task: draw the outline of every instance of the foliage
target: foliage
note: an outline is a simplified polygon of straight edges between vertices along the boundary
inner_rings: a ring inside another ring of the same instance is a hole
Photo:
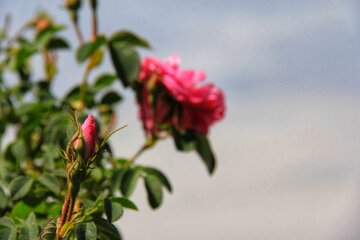
[[[161,137],[145,134],[145,143],[134,156],[126,159],[114,156],[111,145],[107,141],[114,128],[118,105],[123,103],[122,93],[113,87],[116,83],[122,85],[122,91],[130,91],[138,95],[138,78],[141,60],[137,48],[150,48],[150,44],[143,38],[128,30],[120,30],[109,35],[99,35],[97,28],[97,0],[89,0],[92,13],[92,30],[91,39],[85,41],[78,25],[79,11],[84,3],[79,0],[67,0],[64,5],[73,23],[79,42],[77,48],[64,37],[63,31],[67,26],[55,22],[48,14],[41,12],[33,19],[29,21],[13,36],[9,36],[9,28],[7,19],[0,33],[0,215],[0,239],[79,239],[121,239],[121,234],[113,224],[122,217],[127,210],[138,210],[136,204],[129,199],[140,181],[144,182],[150,208],[157,209],[162,203],[164,190],[172,193],[172,185],[164,173],[157,168],[136,164],[136,159],[145,151],[155,146],[155,142],[172,136],[177,150],[182,151],[196,150],[210,172],[214,172],[215,158],[206,135],[193,131],[180,131],[164,124],[168,134]],[[71,137],[80,129],[74,122],[83,120],[90,111],[96,115],[99,143],[103,143],[98,148],[95,157],[85,169],[86,174],[79,184],[79,190],[71,217],[60,229],[61,233],[56,236],[63,205],[69,193],[69,171],[66,166],[69,160],[64,150],[72,146]],[[61,51],[73,51],[77,61],[85,69],[81,80],[70,87],[64,96],[57,96],[52,84],[58,77],[58,58]],[[114,68],[113,72],[102,72],[91,81],[89,74],[95,69],[99,69],[105,57],[110,58]],[[32,64],[35,57],[40,57],[43,61],[43,76],[35,79],[33,74],[34,70]],[[15,138],[7,144],[1,144],[8,130],[14,130]],[[77,112],[70,111],[70,115],[66,110],[69,106]]]

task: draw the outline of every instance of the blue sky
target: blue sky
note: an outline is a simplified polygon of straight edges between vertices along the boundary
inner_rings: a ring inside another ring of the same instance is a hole
[[[102,0],[100,6],[100,32],[109,33],[121,28],[129,28],[146,37],[152,44],[155,50],[142,52],[143,55],[153,55],[163,58],[173,53],[180,54],[184,67],[206,70],[208,79],[224,89],[227,96],[227,118],[215,126],[210,135],[219,160],[219,166],[214,176],[209,178],[196,155],[175,153],[171,141],[166,142],[140,159],[142,163],[159,166],[167,172],[175,187],[174,195],[165,195],[165,206],[154,212],[149,209],[141,186],[135,193],[134,198],[141,208],[139,213],[126,213],[119,225],[127,239],[194,239],[217,239],[276,240],[281,239],[298,240],[355,240],[359,238],[360,168],[360,94],[360,4],[355,0],[309,0],[301,1],[289,0],[215,1],[205,0],[183,1],[147,0]],[[59,22],[68,22],[66,13],[58,8],[62,1],[34,0],[0,1],[0,13],[12,12],[14,28],[34,14],[38,8],[53,12]],[[141,132],[139,124],[134,124],[136,112],[132,105],[133,97],[127,94],[127,104],[119,109],[121,115],[119,125],[130,124],[128,128],[112,140],[119,155],[129,156],[141,145]],[[83,68],[76,64],[73,55],[65,52],[59,56],[61,73],[55,81],[59,96],[72,81],[79,81]],[[82,16],[82,27],[87,34],[89,15],[85,12]],[[73,48],[77,45],[72,29],[68,29],[65,34],[73,40]],[[112,70],[111,66],[107,60],[102,69]],[[33,67],[40,70],[41,66],[39,61]]]

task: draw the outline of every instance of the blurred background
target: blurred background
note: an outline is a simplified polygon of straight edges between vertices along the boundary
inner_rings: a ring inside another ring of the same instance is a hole
[[[161,143],[138,160],[142,163],[157,166],[167,174],[174,186],[174,194],[166,195],[162,208],[153,212],[147,204],[144,188],[139,186],[132,198],[140,208],[139,212],[127,211],[118,224],[126,239],[141,239],[176,240],[184,239],[269,240],[360,240],[360,23],[360,3],[356,0],[254,0],[250,1],[236,0],[189,0],[177,1],[155,0],[102,0],[99,7],[100,32],[108,34],[122,28],[128,28],[147,38],[153,46],[153,51],[142,51],[142,56],[152,55],[162,58],[176,52],[182,59],[182,67],[207,71],[209,81],[221,87],[227,95],[227,117],[212,129],[210,137],[218,159],[218,166],[213,177],[209,177],[203,165],[196,154],[177,153],[171,140]],[[66,11],[61,8],[62,0],[0,0],[0,17],[9,12],[12,16],[11,29],[12,34],[39,10],[49,11],[59,23],[70,23]],[[143,135],[132,95],[128,93],[124,104],[119,109],[120,117],[117,125],[129,124],[128,128],[115,135],[111,140],[118,156],[131,156],[143,142]],[[58,95],[64,94],[72,82],[80,80],[84,66],[79,66],[70,52],[62,52],[59,56],[59,73],[54,84]],[[86,37],[90,35],[90,12],[84,9],[81,14],[81,26]],[[73,29],[68,28],[65,33],[72,41],[72,48],[78,47]],[[33,66],[41,74],[42,68],[40,59]],[[113,70],[110,62],[106,61],[102,69]]]

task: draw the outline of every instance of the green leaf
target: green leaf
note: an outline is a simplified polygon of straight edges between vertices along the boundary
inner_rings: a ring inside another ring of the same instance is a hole
[[[31,212],[37,213],[41,215],[45,214],[50,210],[48,204],[43,201],[38,201],[41,199],[26,199],[26,201],[18,201],[13,207],[10,214],[11,218],[16,219],[26,219]],[[57,212],[58,216],[59,212]]]
[[[55,98],[52,94],[50,87],[50,82],[49,82],[45,80],[39,80],[41,81],[37,81],[33,87],[33,92],[36,97],[37,97],[38,101],[46,101],[55,99]]]
[[[10,149],[12,154],[15,158],[18,163],[23,162],[25,157],[26,157],[26,148],[25,141],[23,139],[19,139],[10,146]]]
[[[59,112],[57,113],[53,112],[47,121],[45,126],[44,133],[44,141],[48,144],[52,144],[56,145],[61,144],[65,147],[68,141],[67,131],[74,131],[74,128],[69,119],[68,114],[65,113],[67,112]]]
[[[5,38],[6,40],[7,35],[7,31],[3,29],[0,29],[0,44]]]
[[[129,169],[125,174],[122,181],[121,187],[121,191],[124,196],[129,197],[133,192],[136,186],[138,180],[140,176],[140,171],[136,169]]]
[[[89,178],[93,179],[91,180],[94,181],[96,182],[94,183],[101,183],[99,182],[103,181],[104,177],[104,169],[101,167],[97,167],[93,169],[92,170],[89,174]]]
[[[163,185],[164,185],[169,192],[172,192],[172,187],[170,182],[166,176],[160,170],[153,168],[149,167],[145,167],[144,170],[146,173],[152,176],[157,178],[161,183]]]
[[[22,201],[18,201],[13,207],[11,211],[11,212],[10,216],[14,219],[25,219],[32,211],[33,210],[31,206],[28,205]]]
[[[108,46],[109,46],[112,62],[118,76],[122,83],[124,87],[128,87],[135,81],[138,76],[139,71],[140,67],[140,59],[137,53],[133,47],[123,43],[119,42],[109,42]]]
[[[16,110],[16,115],[20,116],[20,117],[25,115],[34,114],[52,109],[54,106],[55,102],[54,100],[50,100],[48,101],[38,102],[24,103],[18,106]]]
[[[28,71],[27,66],[28,61],[32,55],[36,53],[36,50],[32,45],[26,44],[22,45],[21,46],[13,55],[10,62],[9,61],[9,66],[12,70],[16,70],[18,69],[22,71]]]
[[[10,184],[10,193],[12,197],[13,200],[17,200],[24,197],[29,192],[31,188],[33,183],[33,179],[31,177],[19,176],[12,180],[12,181]]]
[[[108,221],[104,219],[95,217],[94,219],[93,219],[96,225],[97,229],[97,233],[98,239],[105,240],[120,240],[122,239],[120,234],[116,227]]]
[[[64,49],[68,49],[70,47],[68,42],[64,39],[59,37],[52,37],[47,43],[45,47],[48,50],[53,50]]]
[[[121,184],[124,174],[125,176],[126,170],[124,169],[116,169],[112,174],[110,180],[111,184],[110,185],[110,190],[113,196],[120,188]]]
[[[24,227],[21,228],[21,234],[24,240],[32,240],[37,239],[38,233],[38,229],[36,221],[36,217],[34,213],[30,213],[25,222],[24,223]]]
[[[149,203],[152,208],[154,209],[158,208],[161,204],[163,199],[163,194],[161,186],[161,183],[158,178],[155,177],[151,175],[149,175],[144,178],[145,182],[145,185]]]
[[[62,203],[60,202],[55,202],[53,203],[48,203],[46,207],[47,212],[47,216],[50,217],[57,217],[61,214],[62,208]]]
[[[110,198],[111,202],[115,202],[120,204],[125,208],[126,208],[130,209],[135,210],[137,211],[138,209],[134,202],[133,202],[130,200],[124,197],[112,197]]]
[[[216,164],[216,160],[211,148],[210,144],[206,136],[203,135],[198,133],[196,136],[196,150],[205,164],[207,168],[209,173],[212,174],[214,171]]]
[[[57,218],[51,218],[44,224],[39,235],[39,239],[42,240],[53,240],[56,238],[57,222]]]
[[[106,38],[103,36],[99,36],[96,40],[96,41],[87,42],[83,44],[77,49],[76,56],[77,60],[79,63],[83,63],[86,60],[93,54],[102,46],[106,43]]]
[[[111,36],[110,42],[120,42],[135,46],[138,46],[147,48],[151,48],[151,47],[147,40],[139,36],[132,32],[127,30],[123,30],[115,33]]]
[[[78,224],[75,231],[76,237],[77,240],[96,240],[97,238],[97,230],[96,226],[94,222],[89,222],[87,223],[82,223]]]
[[[107,198],[105,198],[104,201],[104,208],[106,216],[109,221],[113,223],[114,222],[121,218],[121,215],[122,217],[124,211],[123,210],[122,205],[114,201],[112,201]]]
[[[196,132],[192,131],[178,132],[180,131],[173,130],[174,136],[173,134],[175,144],[177,149],[180,151],[187,151],[195,149],[198,153],[205,164],[207,168],[209,173],[212,174],[215,168],[216,162],[216,160],[211,148],[210,144],[206,136]]]
[[[78,101],[81,100],[81,92],[82,90],[80,85],[78,85],[71,89],[70,92],[65,96],[67,102],[73,103]],[[95,105],[94,94],[91,88],[87,86],[86,85],[84,96],[85,94],[85,103],[88,108],[90,108]]]
[[[39,47],[45,46],[49,41],[55,34],[56,33],[64,29],[66,27],[62,25],[58,25],[56,26],[51,26],[47,28],[43,31],[42,31],[36,36],[35,40],[35,44]]]
[[[122,99],[122,98],[118,93],[114,91],[111,91],[107,93],[102,97],[101,102],[101,104],[105,104],[110,105],[120,102]]]
[[[29,141],[30,140],[32,135],[36,130],[40,126],[41,126],[43,120],[43,116],[39,114],[37,115],[33,114],[31,118],[27,119],[27,121],[23,123],[19,130],[18,135],[19,138],[23,138],[25,141]],[[21,148],[23,148],[24,147],[22,145]],[[22,159],[19,160],[23,160],[23,157]],[[23,150],[25,149],[21,149]],[[16,152],[18,152],[17,150]]]
[[[59,172],[65,173],[62,177],[66,177],[66,173],[67,172],[63,169],[54,169],[56,168],[55,163],[56,160],[59,156],[58,150],[56,145],[51,144],[43,143],[41,147],[41,149],[43,153],[44,165],[43,164],[44,169],[51,171],[51,173],[55,176],[59,176]]]
[[[51,175],[47,173],[44,173],[44,174],[39,177],[38,176],[38,181],[45,186],[51,191],[56,194],[58,194],[60,191],[60,184],[57,178],[56,177]]]
[[[94,205],[95,202],[89,199],[85,199],[87,198],[81,200],[83,208],[86,210],[85,213],[90,209],[92,209]]]
[[[0,209],[3,209],[7,207],[8,198],[5,193],[2,187],[0,187]]]
[[[41,199],[37,198],[39,199],[26,199],[26,201],[24,201],[32,207],[32,211],[36,214],[43,214],[47,213],[50,209],[49,205],[51,205],[51,203],[48,203],[44,201],[40,201]]]
[[[67,222],[62,226],[61,231],[61,235],[66,237],[64,238],[67,239],[69,238],[65,238],[71,235],[72,233],[73,235],[73,231],[75,227],[75,223],[73,222]]]
[[[102,194],[100,195],[99,195],[95,202],[92,201],[88,199],[83,199],[82,201],[84,205],[85,209],[85,214],[83,215],[87,215],[89,216],[95,213],[103,212],[104,211],[103,206],[103,202],[105,198],[105,196],[106,195]]]
[[[95,81],[94,88],[93,86],[94,92],[97,92],[105,88],[106,87],[110,86],[117,78],[115,75],[111,74],[102,74],[104,75],[100,75]]]
[[[65,178],[67,177],[67,173],[65,169],[56,169],[52,172],[54,176],[58,177]]]
[[[196,133],[193,131],[180,132],[174,129],[173,130],[173,136],[176,148],[180,151],[189,151],[195,149],[196,145]]]
[[[0,219],[0,239],[3,240],[16,240],[17,238],[17,231],[16,226],[11,218],[5,217],[4,217]]]

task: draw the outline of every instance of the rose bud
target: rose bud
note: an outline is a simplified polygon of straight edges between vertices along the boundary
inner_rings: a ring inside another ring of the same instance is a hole
[[[85,158],[88,159],[92,158],[94,156],[97,143],[97,133],[96,124],[94,119],[92,115],[90,113],[82,125],[81,128],[81,133],[78,139],[74,141],[74,146],[76,150],[80,152],[80,154],[85,155]],[[85,154],[83,154],[84,148],[85,146]]]

